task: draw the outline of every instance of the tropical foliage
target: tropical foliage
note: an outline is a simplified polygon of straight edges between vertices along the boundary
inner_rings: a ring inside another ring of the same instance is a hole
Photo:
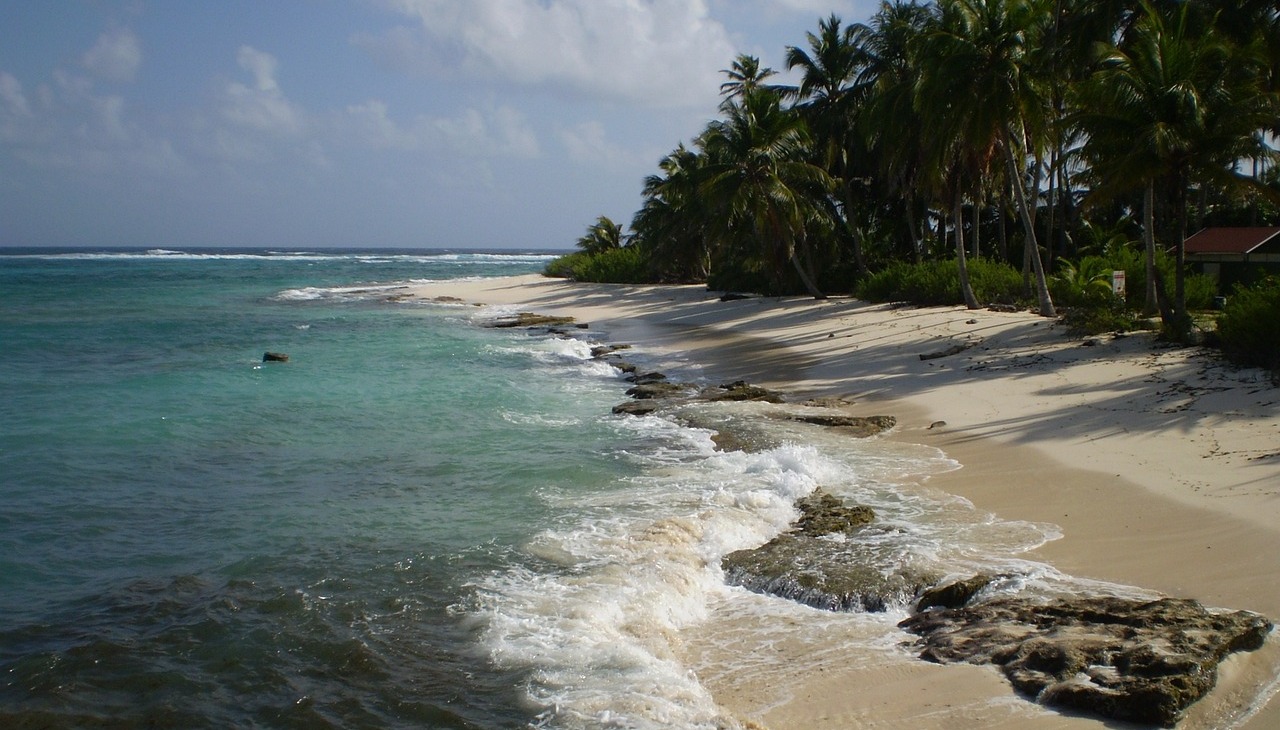
[[[1182,244],[1191,229],[1216,220],[1280,226],[1280,180],[1274,143],[1280,129],[1280,12],[1273,2],[1222,3],[1211,0],[1102,3],[1079,0],[895,0],[883,3],[865,25],[827,16],[800,46],[785,48],[786,78],[750,55],[738,56],[726,70],[717,117],[689,142],[678,145],[644,182],[643,204],[630,222],[630,235],[603,216],[581,238],[573,275],[688,282],[774,294],[852,292],[866,297],[979,305],[1018,298],[1051,317],[1059,306],[1160,312],[1169,336],[1184,339],[1191,327],[1190,310],[1205,298],[1206,282],[1188,276]],[[1129,301],[1118,303],[1109,291],[1109,266],[1128,271]],[[612,265],[584,266],[595,257],[612,257]]]

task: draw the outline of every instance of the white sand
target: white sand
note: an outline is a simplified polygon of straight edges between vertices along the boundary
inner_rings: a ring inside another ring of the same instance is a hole
[[[1091,346],[1034,314],[954,308],[898,309],[846,299],[757,299],[723,302],[702,287],[643,287],[576,284],[533,276],[415,286],[418,297],[454,296],[472,304],[518,305],[521,310],[574,316],[616,343],[627,343],[653,355],[679,355],[724,379],[742,379],[801,395],[839,394],[900,418],[896,438],[938,446],[965,466],[930,483],[1005,518],[1058,524],[1066,535],[1033,554],[1070,574],[1142,586],[1215,606],[1256,611],[1280,619],[1280,390],[1263,371],[1233,368],[1203,350],[1162,348],[1148,334],[1098,338]],[[1010,710],[1008,686],[992,668],[910,664],[887,671],[843,670],[839,662],[808,662],[801,648],[788,657],[784,646],[772,672],[759,676],[703,676],[719,702],[742,720],[777,730],[791,728],[1102,727],[1097,720]],[[1280,672],[1280,642],[1274,636],[1262,650],[1230,659],[1214,692],[1195,706],[1180,727],[1212,727],[1241,714],[1249,730],[1280,727],[1280,700],[1261,708],[1249,706]],[[923,361],[919,356],[965,344],[958,354]]]

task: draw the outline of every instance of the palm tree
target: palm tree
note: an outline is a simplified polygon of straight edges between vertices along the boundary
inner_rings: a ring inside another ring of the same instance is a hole
[[[588,227],[586,234],[579,238],[576,243],[578,249],[589,254],[599,254],[609,250],[622,248],[625,244],[621,226],[613,221],[608,216],[600,215],[594,224]]]
[[[757,89],[722,105],[727,118],[713,122],[705,133],[704,144],[708,160],[700,190],[712,208],[711,233],[727,245],[746,243],[758,256],[773,262],[775,277],[789,262],[808,292],[817,299],[826,298],[816,284],[805,234],[814,220],[830,213],[826,204],[836,182],[821,168],[811,162],[810,138],[802,117],[783,108],[779,94],[769,89]]]
[[[644,202],[632,221],[633,241],[644,252],[659,276],[665,280],[686,281],[705,281],[710,272],[712,255],[711,242],[706,234],[709,212],[698,190],[707,156],[681,145],[659,163],[661,174],[646,177],[643,193]]]
[[[748,54],[740,54],[734,61],[729,69],[721,70],[729,80],[721,84],[721,94],[728,102],[752,93],[758,89],[767,89],[763,81],[777,74],[773,69],[766,67],[761,68],[759,58]]]
[[[1002,157],[1031,253],[1041,316],[1055,316],[1022,178],[1023,165],[1036,134],[1043,128],[1047,105],[1029,69],[1029,52],[1036,44],[1047,14],[1034,0],[944,0],[939,3],[941,14],[935,28],[920,40],[921,79],[916,94],[916,106],[937,138],[932,164],[954,179],[967,173],[973,182],[998,169],[993,160]]]
[[[1186,235],[1186,194],[1193,180],[1227,189],[1247,187],[1252,181],[1234,171],[1234,161],[1260,152],[1257,131],[1275,122],[1278,107],[1275,94],[1264,91],[1259,60],[1239,47],[1232,48],[1210,26],[1196,22],[1186,4],[1167,17],[1145,1],[1124,47],[1114,47],[1104,56],[1102,69],[1080,87],[1078,100],[1081,110],[1075,121],[1087,135],[1081,154],[1090,162],[1096,196],[1112,196],[1127,190],[1142,189],[1148,278],[1161,286],[1153,263],[1156,241],[1155,211],[1158,192],[1172,211],[1177,230],[1162,237],[1172,239],[1177,267],[1173,302],[1160,304],[1168,334],[1180,339],[1189,335],[1190,322],[1185,303],[1184,242]]]
[[[932,7],[909,1],[883,2],[868,25],[854,24],[852,36],[859,50],[860,66],[856,84],[863,92],[856,114],[856,132],[864,142],[868,157],[874,167],[870,174],[886,195],[895,195],[903,213],[914,259],[920,260],[923,247],[920,221],[920,190],[924,169],[923,151],[927,133],[914,107],[917,66],[914,51],[919,45],[918,40],[936,19]]]
[[[867,270],[861,230],[855,218],[865,175],[859,168],[865,166],[866,153],[862,138],[856,133],[854,112],[859,103],[862,89],[854,84],[861,71],[862,55],[856,39],[855,26],[841,27],[841,21],[835,14],[819,22],[819,34],[807,33],[809,52],[793,46],[787,48],[786,58],[788,70],[801,69],[802,77],[799,86],[786,91],[797,100],[796,109],[804,116],[814,138],[818,161],[839,183],[844,224],[852,244],[852,252],[857,273],[862,276]]]

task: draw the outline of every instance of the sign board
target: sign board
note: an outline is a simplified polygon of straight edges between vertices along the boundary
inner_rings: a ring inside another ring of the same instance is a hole
[[[1112,285],[1113,293],[1119,298],[1124,299],[1126,296],[1126,284],[1125,271],[1121,270],[1112,271]]]

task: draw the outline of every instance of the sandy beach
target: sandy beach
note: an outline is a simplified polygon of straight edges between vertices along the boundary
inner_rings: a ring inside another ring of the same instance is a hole
[[[930,485],[1004,518],[1056,524],[1064,536],[1037,549],[1032,557],[1073,575],[1137,586],[1217,607],[1252,610],[1280,620],[1280,391],[1263,371],[1234,368],[1203,350],[1160,346],[1148,333],[1080,339],[1034,313],[942,308],[896,308],[848,299],[756,298],[724,302],[701,286],[643,287],[577,284],[535,276],[415,285],[412,296],[573,316],[609,342],[629,344],[649,357],[698,363],[711,378],[746,380],[798,396],[841,395],[872,413],[898,416],[895,439],[939,447],[963,468],[931,478]],[[781,626],[757,672],[716,673],[716,653],[724,638],[702,632],[685,638],[689,661],[721,706],[744,724],[776,730],[799,728],[1118,727],[1114,723],[1044,711],[1017,697],[994,668],[906,662],[889,666],[857,667],[841,660],[837,637],[789,637]],[[1273,697],[1280,670],[1280,641],[1274,635],[1261,650],[1228,659],[1215,690],[1191,709],[1180,727],[1280,728],[1280,702]]]

